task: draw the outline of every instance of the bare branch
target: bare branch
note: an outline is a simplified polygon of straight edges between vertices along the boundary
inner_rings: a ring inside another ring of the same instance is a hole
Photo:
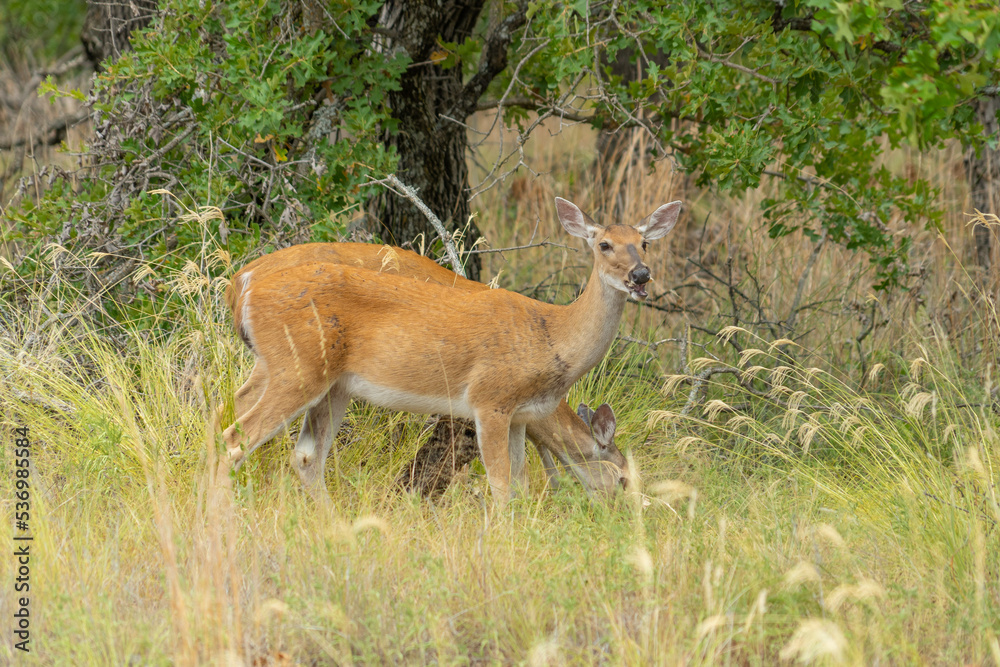
[[[465,85],[457,103],[446,115],[465,119],[475,111],[478,102],[492,80],[507,67],[509,47],[513,39],[513,33],[527,22],[527,0],[521,0],[513,13],[504,19],[487,38],[482,50],[478,71]]]
[[[729,58],[734,54],[730,53],[728,58],[720,58],[711,53],[704,52],[696,43],[695,45],[700,56],[711,62],[723,65],[727,67],[744,73],[770,84],[773,88],[777,88],[780,82],[774,78],[766,76],[755,70],[733,62]],[[744,43],[749,40],[749,37]]]
[[[586,115],[578,113],[574,110],[570,110],[552,105],[541,100],[532,100],[528,98],[513,98],[509,99],[498,100],[477,104],[475,111],[493,110],[504,107],[516,107],[539,113],[546,112],[552,115],[556,115],[567,120],[583,123],[590,123],[598,116],[594,114]],[[633,127],[638,124],[627,123],[618,127]]]
[[[706,368],[691,378],[691,388],[688,395],[688,400],[680,414],[683,416],[689,414],[694,407],[700,402],[700,398],[705,384],[712,376],[719,374],[739,374],[738,369],[727,367],[715,366]]]
[[[578,249],[570,246],[547,240],[535,243],[525,245],[510,247],[491,249],[484,249],[463,251],[461,254],[466,255],[470,255],[496,253],[500,253],[510,251],[522,250],[537,247],[545,247],[549,246],[558,247],[578,252]]]
[[[816,244],[799,279],[791,307],[789,316],[785,323],[785,327],[786,334],[793,331],[797,316],[800,311],[800,305],[804,290],[805,284],[824,246],[827,239],[827,234],[825,229],[824,229],[819,240]]]
[[[89,118],[89,113],[85,108],[74,113],[63,116],[53,121],[39,133],[35,134],[31,138],[25,137],[18,139],[4,141],[0,139],[0,150],[7,150],[27,144],[34,146],[42,144],[47,145],[55,145],[64,140],[69,129],[83,122]]]
[[[415,189],[405,184],[394,175],[390,174],[384,179],[367,183],[366,185],[382,185],[408,200],[421,211],[435,229],[445,246],[453,271],[463,278],[467,277],[456,250],[452,239],[441,221],[425,203],[419,198]]]

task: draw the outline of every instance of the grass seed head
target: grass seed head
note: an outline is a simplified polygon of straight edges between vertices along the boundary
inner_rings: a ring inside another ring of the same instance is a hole
[[[732,409],[729,405],[722,401],[717,399],[715,399],[708,402],[705,406],[705,418],[709,421],[714,421],[717,416],[723,411],[732,411]]]
[[[738,333],[744,333],[750,336],[757,337],[749,331],[741,327],[734,325],[730,325],[725,327],[717,333],[717,338],[724,344],[728,344],[731,338]]]
[[[769,348],[769,353],[773,353],[777,348],[792,345],[796,345],[794,341],[790,339],[786,338],[780,338],[770,343]]]
[[[398,254],[395,249],[385,244],[379,251],[379,253],[382,257],[380,271],[384,271],[388,269],[399,272],[399,259]]]
[[[843,538],[837,530],[831,525],[823,523],[818,525],[816,528],[816,535],[826,542],[838,548],[842,549],[846,547],[846,544]]]
[[[800,561],[786,573],[783,579],[784,583],[787,588],[795,588],[802,584],[817,582],[821,581],[821,577],[817,569],[813,564],[806,561]]]
[[[740,353],[739,361],[737,366],[743,367],[748,361],[754,357],[764,353],[763,350],[758,349],[754,348],[747,348]]]
[[[923,357],[917,357],[910,362],[909,369],[909,375],[913,381],[918,381],[921,375],[922,369],[930,369],[931,367],[928,361]]]
[[[803,380],[812,386],[812,380],[819,375],[825,372],[823,369],[816,367],[808,367],[803,372]]]
[[[648,550],[643,545],[636,545],[630,554],[626,555],[626,559],[644,579],[651,579],[653,574],[654,568],[653,560]]]
[[[374,516],[367,516],[361,517],[354,521],[352,525],[352,529],[355,534],[359,534],[367,530],[374,530],[388,536],[389,530],[389,525],[384,519]]]
[[[676,375],[668,375],[664,377],[665,383],[662,390],[665,395],[671,395],[676,391],[679,385],[685,382],[688,382],[692,379],[689,376],[682,374]]]
[[[706,357],[698,357],[690,362],[690,366],[693,371],[697,372],[719,363],[717,359]]]
[[[667,410],[653,410],[649,412],[647,419],[647,430],[651,430],[659,424],[663,423],[664,427],[668,427],[678,419],[679,415],[673,411]]]
[[[904,410],[908,416],[918,419],[920,418],[926,406],[935,402],[936,397],[935,392],[920,392],[913,395],[906,404]]]
[[[696,632],[697,642],[701,641],[713,633],[717,630],[726,626],[729,620],[727,616],[723,614],[720,614],[711,616],[700,623],[697,627]]]
[[[807,453],[816,434],[820,431],[821,427],[819,424],[814,421],[809,421],[800,426],[797,434],[799,442],[803,449],[804,453]]]
[[[803,401],[807,396],[807,392],[799,390],[794,392],[789,396],[788,401],[788,408],[791,410],[797,410]]]
[[[675,448],[678,454],[685,454],[690,446],[701,443],[708,445],[709,443],[705,440],[697,436],[685,436],[678,439],[675,444]]]
[[[795,660],[801,664],[812,664],[824,658],[843,663],[845,652],[847,648],[847,641],[843,633],[835,623],[822,619],[808,619],[801,622],[789,641],[779,654],[783,660]]]
[[[530,649],[527,662],[530,667],[546,667],[549,665],[557,665],[562,663],[558,641],[553,637],[549,637],[536,642]]]
[[[825,599],[825,605],[831,612],[837,612],[848,602],[863,602],[881,599],[885,596],[884,588],[872,579],[864,579],[857,584],[843,584],[834,589]]]
[[[762,371],[767,370],[767,367],[756,365],[743,370],[740,374],[740,380],[745,383],[756,379],[756,376]]]
[[[880,363],[876,363],[869,372],[868,377],[868,382],[873,385],[877,380],[879,376],[886,368],[884,364]]]
[[[726,428],[734,431],[745,425],[750,426],[757,422],[751,417],[747,415],[735,415],[726,422]]]
[[[653,483],[649,487],[649,494],[657,497],[670,505],[690,497],[695,493],[695,488],[688,484],[679,480],[664,480]]]
[[[803,414],[802,411],[796,408],[789,408],[784,414],[782,418],[781,425],[782,429],[789,430],[793,428],[797,418],[799,415]]]

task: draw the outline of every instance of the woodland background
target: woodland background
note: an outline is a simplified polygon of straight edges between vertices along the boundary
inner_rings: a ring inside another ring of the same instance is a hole
[[[1000,664],[998,361],[1000,274],[997,228],[1000,14],[987,2],[402,2],[279,0],[78,2],[9,0],[0,9],[0,408],[5,434],[27,424],[33,448],[33,654],[15,655],[9,627],[0,627],[0,657],[40,664],[612,663],[617,664]],[[554,220],[553,196],[569,197],[601,222],[636,222],[667,200],[686,202],[679,225],[648,257],[655,280],[649,303],[628,306],[616,344],[602,365],[572,388],[570,400],[615,406],[618,446],[633,458],[645,481],[613,504],[593,504],[574,483],[542,494],[543,473],[534,463],[531,497],[495,513],[478,463],[459,474],[441,500],[430,502],[395,491],[393,481],[431,430],[424,418],[354,404],[328,467],[332,515],[309,503],[286,462],[295,429],[266,446],[227,486],[216,484],[216,438],[250,365],[221,300],[225,278],[253,256],[293,243],[348,238],[407,245],[445,262],[442,240],[412,205],[385,186],[390,173],[413,187],[446,225],[470,275],[548,302],[571,302],[589,273],[591,258]],[[0,504],[14,511],[12,437],[4,435]],[[13,590],[0,587],[0,616],[13,612]],[[11,582],[12,560],[3,559],[0,576]]]

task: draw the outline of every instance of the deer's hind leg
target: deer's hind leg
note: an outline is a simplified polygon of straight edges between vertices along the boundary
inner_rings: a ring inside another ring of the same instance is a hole
[[[223,434],[223,439],[230,457],[234,464],[234,468],[238,469],[244,459],[258,447],[272,438],[283,428],[326,394],[328,388],[321,385],[308,387],[294,370],[281,369],[269,372],[263,390],[255,404],[237,418],[236,422],[228,427]],[[244,388],[263,373],[257,371],[259,362]]]
[[[304,419],[301,432],[291,457],[291,462],[306,489],[317,502],[326,503],[329,499],[326,492],[324,472],[326,459],[350,402],[350,396],[340,384],[335,384],[316,404],[309,408]]]
[[[242,386],[235,392],[234,399],[234,412],[237,417],[246,414],[259,400],[264,393],[267,382],[267,374],[262,364],[256,363],[253,368],[250,376]]]

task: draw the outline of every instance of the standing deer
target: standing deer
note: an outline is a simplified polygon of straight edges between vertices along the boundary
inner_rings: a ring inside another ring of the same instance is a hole
[[[506,290],[465,291],[363,269],[318,262],[305,263],[264,277],[241,294],[241,336],[256,355],[255,365],[245,387],[264,386],[259,399],[222,434],[232,460],[237,463],[307,409],[306,425],[327,424],[335,436],[352,395],[378,405],[413,412],[446,414],[475,420],[480,452],[495,500],[502,504],[509,499],[512,481],[525,488],[524,441],[526,425],[552,413],[573,383],[600,362],[612,342],[627,298],[644,299],[651,272],[642,260],[647,242],[664,237],[675,225],[682,204],[678,201],[660,207],[634,228],[626,225],[598,226],[574,204],[557,197],[555,208],[566,232],[587,240],[594,254],[594,268],[583,294],[569,306],[542,303]],[[320,449],[333,438],[314,433],[300,438],[294,451],[301,467],[312,468],[313,459],[324,459],[328,451]]]
[[[526,436],[536,445],[552,487],[556,486],[557,460],[576,477],[589,493],[612,494],[630,475],[626,461],[614,443],[616,420],[611,407],[605,404],[595,412],[582,404],[575,413],[563,399],[551,415],[526,425]],[[226,294],[236,330],[242,331],[242,296],[265,276],[311,262],[338,264],[408,277],[468,291],[484,291],[490,288],[482,283],[465,279],[428,258],[408,250],[372,244],[343,242],[301,244],[282,249],[259,258],[244,267],[233,277]],[[440,421],[435,436],[441,431],[445,437],[433,438],[435,446],[426,455],[454,461],[457,468],[475,457],[478,451],[473,428],[457,428],[460,436],[456,444],[450,446],[449,432],[457,430]],[[325,499],[324,472],[325,458],[318,455],[306,461],[293,454],[292,463],[307,489]],[[320,418],[328,420],[330,416],[322,410],[312,410],[305,421],[299,437],[314,440],[318,452],[328,453],[334,435],[329,421],[316,422]],[[442,491],[450,477],[437,478],[439,472],[415,461],[415,471],[407,471],[420,479],[403,479],[404,486],[424,489],[431,495]],[[258,401],[264,390],[263,384],[248,383],[236,392],[235,410],[237,415],[243,414]],[[472,452],[463,446],[466,430],[472,431]],[[457,446],[462,452],[443,451]]]

